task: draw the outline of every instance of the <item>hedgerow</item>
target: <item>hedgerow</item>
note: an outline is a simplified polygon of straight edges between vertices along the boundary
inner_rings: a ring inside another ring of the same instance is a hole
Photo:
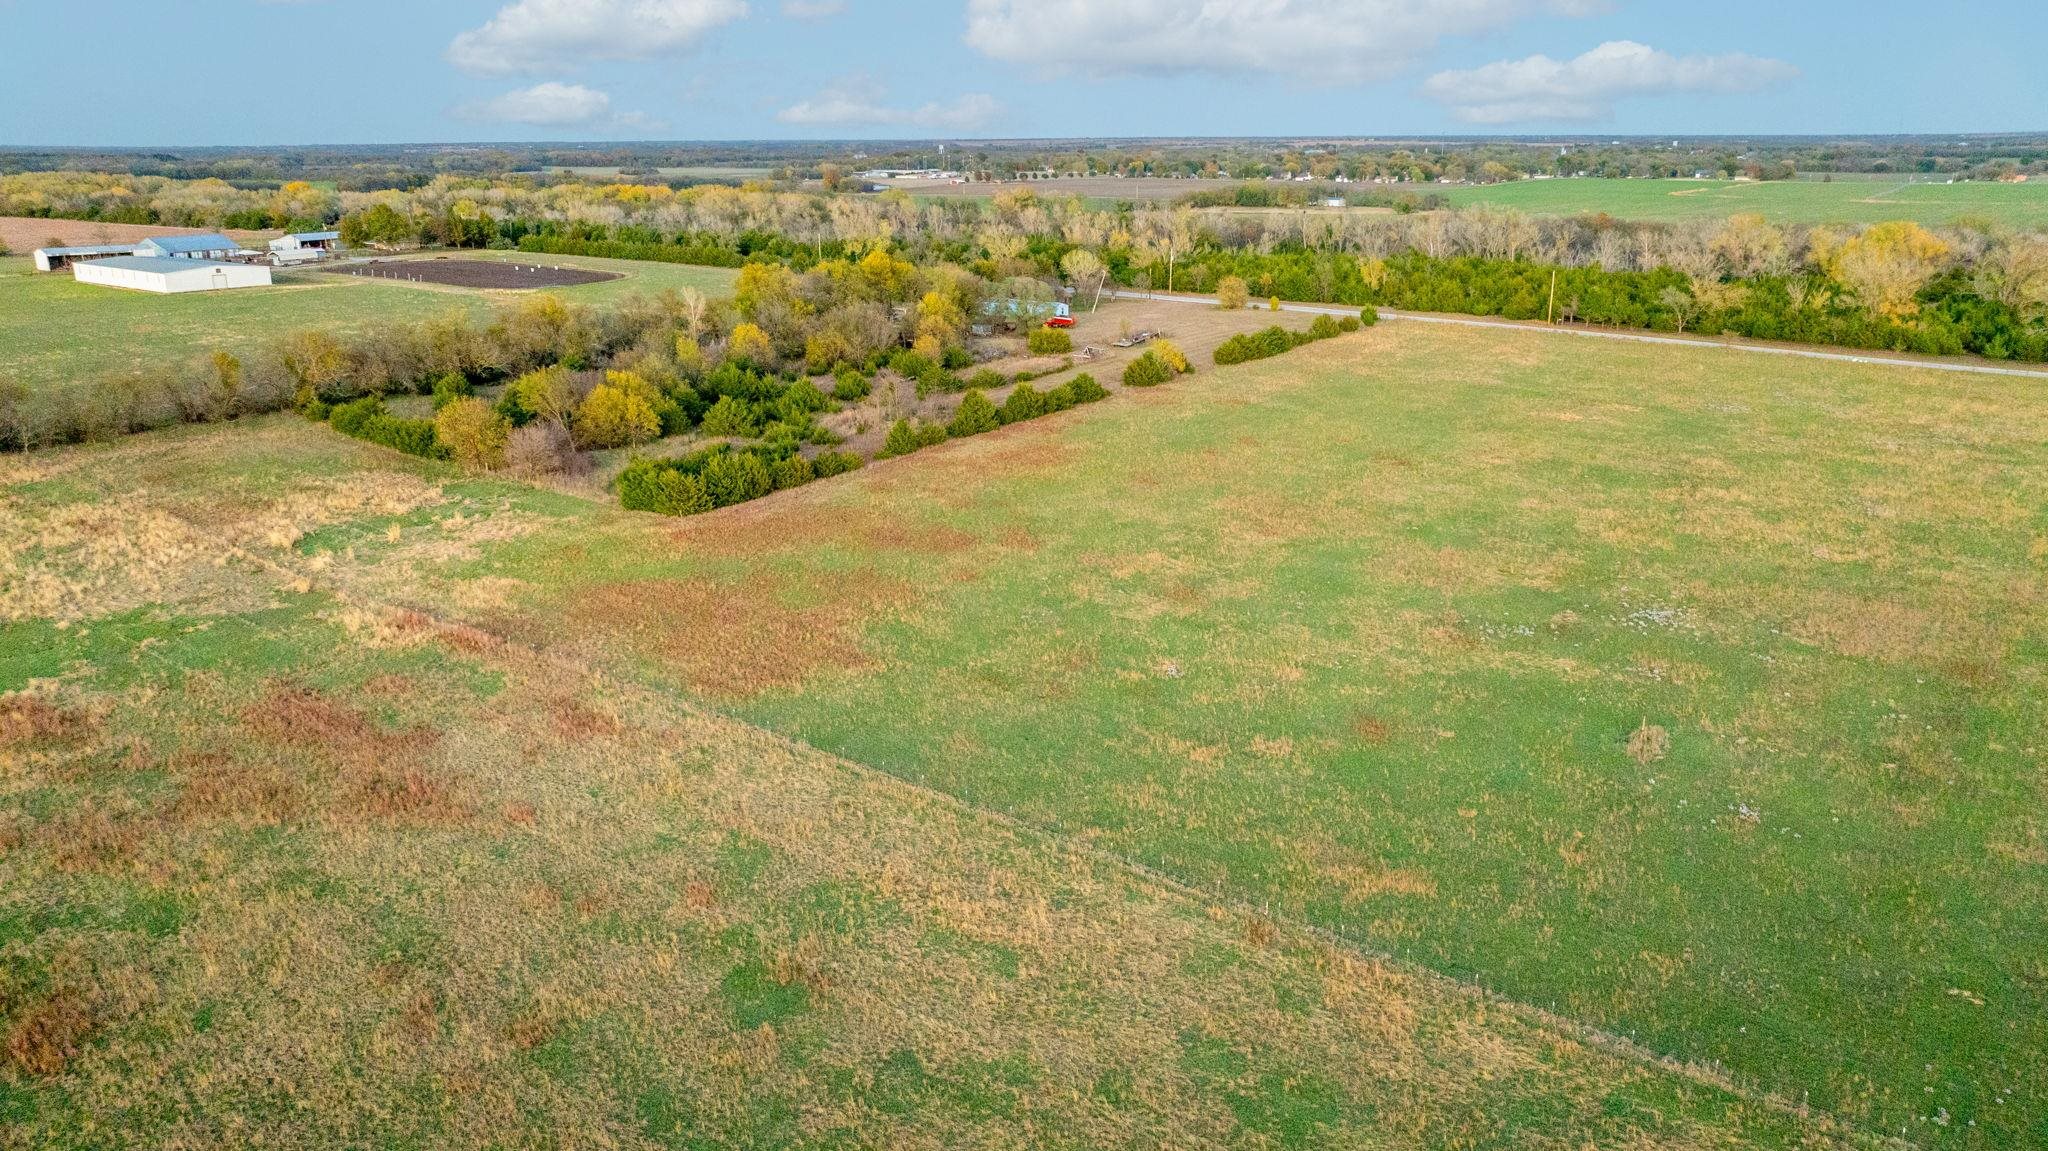
[[[380,397],[366,397],[333,407],[328,416],[329,425],[344,434],[422,458],[441,460],[450,458],[450,454],[437,438],[434,421],[391,416]]]

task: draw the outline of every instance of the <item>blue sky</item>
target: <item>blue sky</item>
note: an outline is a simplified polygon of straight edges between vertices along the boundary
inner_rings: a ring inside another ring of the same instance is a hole
[[[0,75],[0,145],[176,145],[539,140],[1201,135],[1399,135],[1445,133],[1848,133],[2048,130],[2048,90],[2036,59],[2048,36],[2048,6],[2037,0],[1968,0],[1942,12],[1885,0],[1737,0],[1685,5],[1626,0],[180,0],[0,0],[9,60]],[[190,43],[193,62],[148,57]]]

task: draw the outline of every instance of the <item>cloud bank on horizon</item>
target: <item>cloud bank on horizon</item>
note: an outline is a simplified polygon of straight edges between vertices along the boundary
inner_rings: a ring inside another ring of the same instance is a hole
[[[1615,10],[1604,0],[964,0],[961,46],[988,62],[1079,83],[1110,78],[1171,77],[1225,82],[1244,77],[1272,77],[1322,92],[1393,82],[1425,65],[1451,39],[1499,35],[1531,20],[1581,20]],[[1792,64],[1742,53],[1680,56],[1631,41],[1609,41],[1565,62],[1542,55],[1435,73],[1418,90],[1464,123],[1491,125],[1604,122],[1622,100],[1659,95],[1753,92],[1797,77]],[[513,0],[481,24],[455,34],[444,57],[463,72],[486,76],[594,73],[617,61],[684,60],[700,54],[713,34],[756,16],[747,0]],[[797,128],[854,131],[887,128],[968,133],[999,125],[1005,105],[986,92],[937,93],[922,101],[891,103],[884,83],[861,73],[835,79],[774,112],[775,122]],[[563,128],[638,122],[643,113],[616,114],[610,93],[566,77],[503,93],[457,109],[464,119]],[[786,21],[819,24],[850,16],[849,0],[784,0],[776,9]],[[871,5],[862,21],[888,20]]]
[[[350,28],[405,28],[350,52],[345,66],[291,75],[295,99],[239,100],[215,90],[152,91],[143,78],[109,70],[87,88],[71,82],[61,56],[27,54],[0,109],[0,139],[27,143],[394,140],[622,138],[669,126],[687,138],[882,136],[1416,135],[1464,130],[1666,133],[2031,131],[2048,119],[2048,96],[2029,53],[2048,33],[2048,8],[2035,0],[1986,0],[1970,22],[1932,21],[1904,9],[1838,0],[1791,6],[1769,0],[1727,0],[1705,9],[1631,0],[438,0],[192,0],[184,5],[138,6],[125,18],[137,40],[189,35],[196,25],[231,28],[249,44],[345,42]],[[87,43],[104,33],[89,8],[61,0],[0,0],[21,43]]]

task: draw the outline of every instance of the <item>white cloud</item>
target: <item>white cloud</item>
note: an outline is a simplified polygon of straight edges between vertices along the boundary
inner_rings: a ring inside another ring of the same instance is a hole
[[[606,119],[612,109],[609,94],[580,85],[551,81],[503,94],[490,100],[464,107],[458,111],[464,118],[482,121],[552,127],[586,127]]]
[[[788,18],[806,21],[821,21],[841,14],[847,10],[845,0],[782,0],[781,13]]]
[[[916,108],[887,106],[883,89],[871,80],[858,78],[844,81],[777,113],[777,120],[791,125],[853,127],[904,126],[962,131],[982,127],[1001,113],[1001,106],[991,95],[969,94],[947,102],[930,102]]]
[[[1607,9],[1607,0],[968,0],[966,42],[976,50],[996,59],[1095,75],[1276,74],[1318,85],[1356,84],[1384,79],[1414,64],[1447,37],[1483,34],[1533,15],[1588,16]]]
[[[1681,93],[1734,93],[1758,91],[1797,77],[1798,70],[1786,62],[1741,54],[1677,57],[1636,42],[1620,41],[1605,43],[1569,62],[1539,55],[1516,61],[1500,61],[1477,69],[1439,73],[1424,83],[1423,94],[1450,107],[1458,118],[1477,125],[1543,121],[1595,121],[1611,118],[1618,99]]]
[[[539,71],[589,61],[644,59],[677,54],[694,48],[709,32],[748,15],[746,0],[514,0],[479,28],[459,33],[449,47],[446,58],[465,70],[489,74]]]

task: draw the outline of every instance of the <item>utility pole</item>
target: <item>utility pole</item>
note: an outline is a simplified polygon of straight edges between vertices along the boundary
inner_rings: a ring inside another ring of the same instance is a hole
[[[1555,308],[1558,279],[1558,270],[1554,268],[1551,283],[1549,301],[1546,314],[1546,323],[1554,326]]]

